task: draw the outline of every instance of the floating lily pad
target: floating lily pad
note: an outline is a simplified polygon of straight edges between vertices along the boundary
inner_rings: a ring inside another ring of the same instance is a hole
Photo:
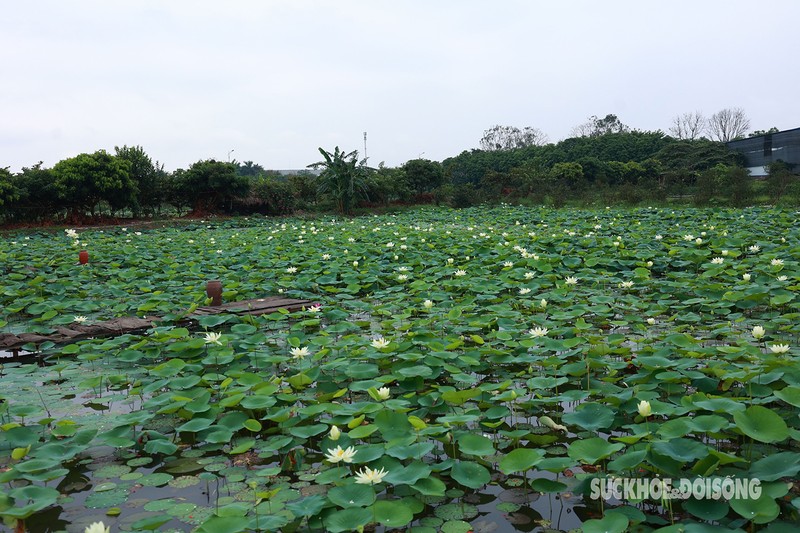
[[[129,473],[131,470],[131,466],[121,465],[107,465],[94,471],[94,475],[99,478],[103,478],[108,479],[118,478],[125,474]]]
[[[438,506],[434,509],[435,516],[447,521],[458,520],[468,520],[473,518],[478,515],[478,510],[476,506],[469,504],[451,503]]]
[[[144,476],[139,479],[138,483],[144,486],[150,486],[155,487],[164,485],[174,478],[171,474],[163,473],[153,473]]]
[[[128,500],[129,490],[127,487],[117,487],[111,490],[99,492],[94,492],[86,497],[85,504],[86,508],[96,508],[94,509],[114,507],[122,505]]]
[[[468,522],[461,520],[449,520],[441,526],[442,533],[468,533],[472,530],[472,526]]]

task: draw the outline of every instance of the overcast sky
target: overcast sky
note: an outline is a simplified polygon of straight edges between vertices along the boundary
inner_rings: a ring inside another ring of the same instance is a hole
[[[623,123],[640,130],[667,130],[676,114],[698,110],[708,115],[727,107],[743,107],[754,129],[800,127],[797,21],[800,17],[799,0],[546,1],[512,0],[280,0],[30,0],[3,2],[0,37],[0,165],[16,172],[41,160],[48,168],[63,158],[124,145],[138,145],[170,171],[203,159],[253,161],[271,169],[301,168],[320,159],[316,148],[358,150],[363,156],[365,131],[369,163],[396,166],[420,156],[438,161],[478,146],[483,131],[496,124],[539,127],[554,142],[568,137],[572,128],[592,115],[616,114]]]

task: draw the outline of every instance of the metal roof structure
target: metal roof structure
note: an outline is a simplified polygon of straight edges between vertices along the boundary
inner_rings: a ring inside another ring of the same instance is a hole
[[[725,143],[729,149],[743,154],[746,160],[746,165],[752,176],[766,176],[768,172],[768,166],[772,163],[780,160],[790,165],[795,165],[795,170],[800,169],[800,128],[788,130],[756,136]]]

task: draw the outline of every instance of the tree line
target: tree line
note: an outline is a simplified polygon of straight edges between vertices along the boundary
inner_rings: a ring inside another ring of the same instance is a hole
[[[395,204],[444,203],[460,207],[482,202],[511,202],[543,205],[632,204],[670,201],[706,205],[716,204],[743,205],[756,201],[798,201],[800,188],[792,168],[780,162],[773,164],[761,200],[739,154],[728,150],[724,142],[691,133],[698,127],[697,118],[682,122],[685,133],[670,136],[660,131],[640,131],[627,127],[614,114],[601,118],[593,117],[575,129],[573,137],[551,144],[536,128],[497,126],[486,130],[477,148],[439,162],[418,158],[397,167],[369,167],[356,151],[319,149],[321,160],[309,165],[309,170],[286,176],[253,162],[201,160],[184,169],[168,172],[139,146],[115,147],[114,154],[102,150],[65,159],[48,168],[39,163],[14,174],[0,167],[0,219],[5,223],[83,223],[104,218],[180,216],[189,213],[200,216],[214,213],[284,215],[302,211],[331,211],[348,214],[357,209],[368,209]]]

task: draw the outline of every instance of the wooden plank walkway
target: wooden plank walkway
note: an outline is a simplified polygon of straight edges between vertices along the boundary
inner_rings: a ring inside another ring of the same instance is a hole
[[[73,324],[68,327],[59,327],[51,334],[23,333],[18,334],[6,333],[0,334],[0,349],[12,353],[16,359],[23,346],[30,344],[39,345],[48,342],[59,344],[67,344],[90,338],[110,337],[143,332],[152,327],[162,319],[156,316],[148,316],[143,318],[133,317],[123,317],[91,324]],[[191,327],[197,325],[197,317],[221,314],[250,315],[257,315],[269,314],[284,309],[290,312],[298,311],[313,305],[310,300],[294,299],[279,297],[264,298],[226,303],[216,306],[206,306],[197,308],[187,319],[181,321],[180,325]]]

